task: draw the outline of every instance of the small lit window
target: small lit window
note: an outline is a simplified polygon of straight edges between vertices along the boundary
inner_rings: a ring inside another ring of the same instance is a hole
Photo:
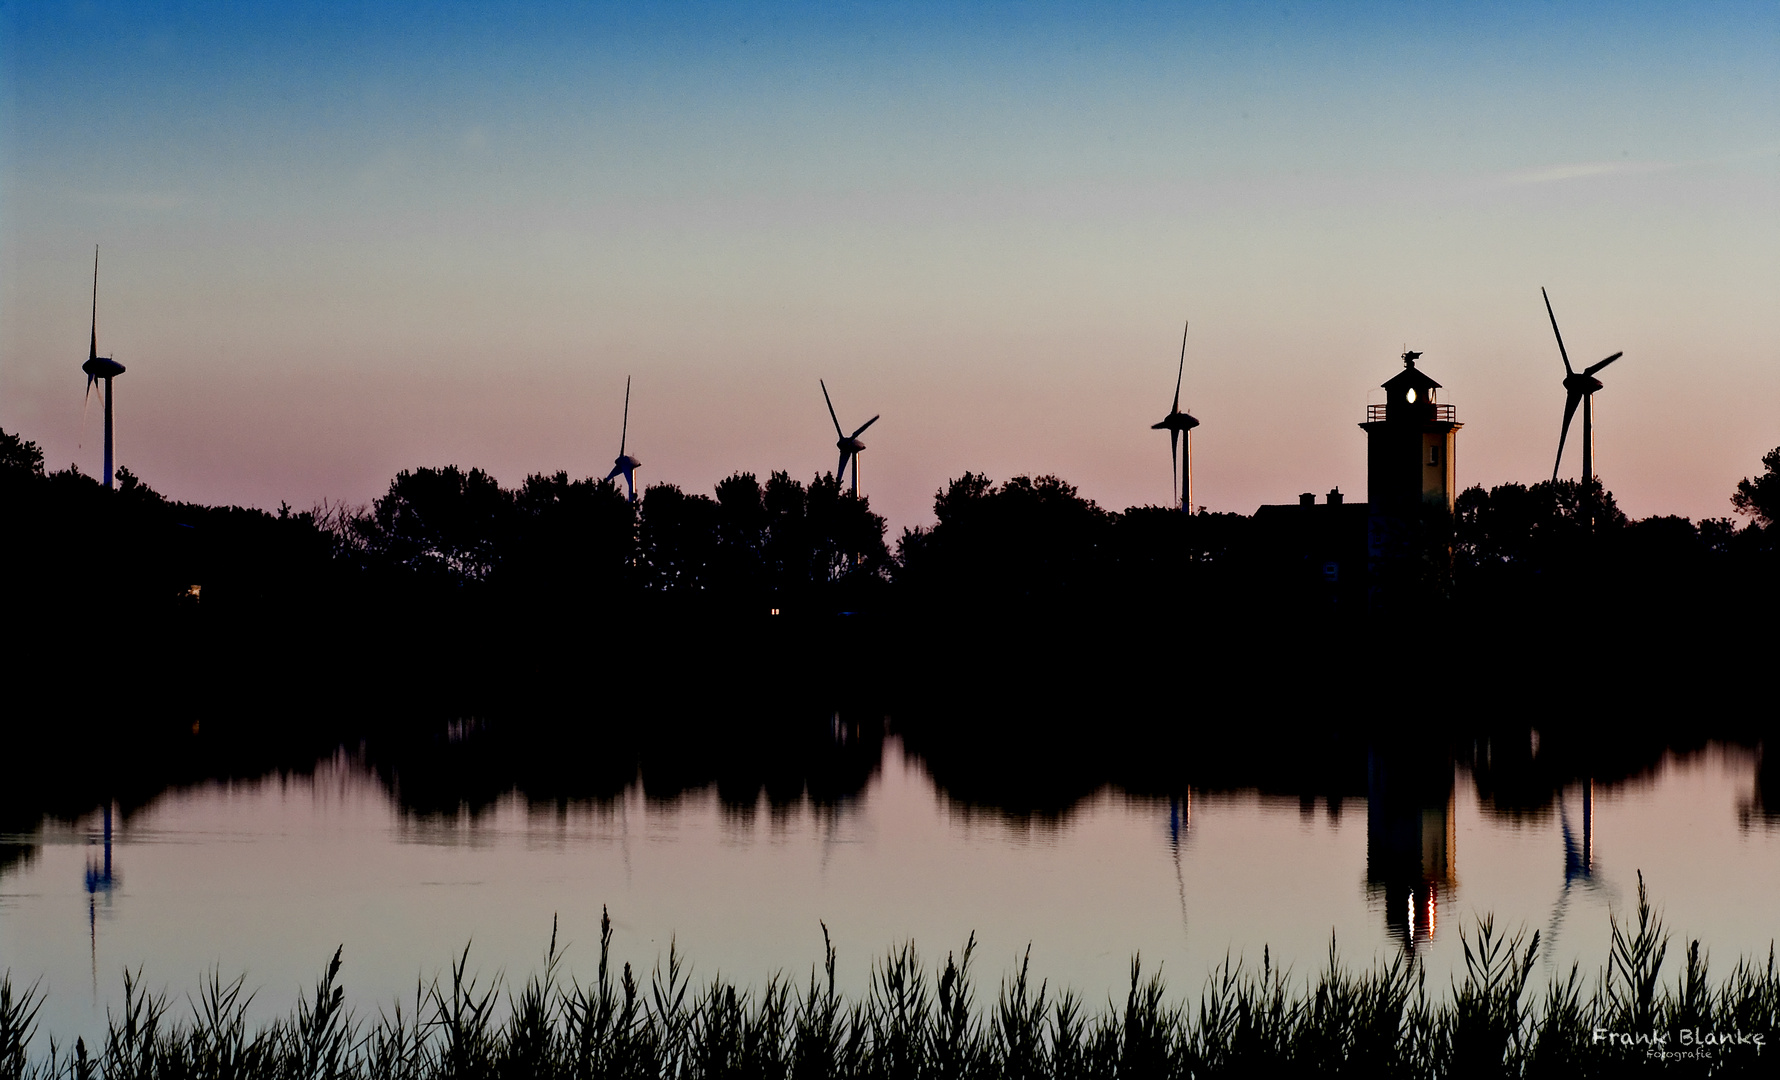
[[[1417,394],[1415,388],[1409,388],[1406,393],[1406,402],[1413,404],[1417,399]]]
[[[1432,466],[1436,466],[1440,464],[1440,448],[1438,444],[1429,444],[1428,465]]]

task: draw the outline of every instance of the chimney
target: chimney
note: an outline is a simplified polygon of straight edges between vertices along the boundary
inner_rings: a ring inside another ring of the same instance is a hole
[[[1339,506],[1343,504],[1344,498],[1338,487],[1330,489],[1327,495],[1327,504],[1333,506]]]
[[[1314,493],[1302,493],[1300,496],[1300,501],[1299,505],[1308,507],[1314,505],[1315,500]]]

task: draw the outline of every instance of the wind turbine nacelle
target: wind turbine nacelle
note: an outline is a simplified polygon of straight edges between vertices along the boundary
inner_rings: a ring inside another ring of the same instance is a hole
[[[92,357],[82,365],[83,372],[94,378],[107,379],[124,373],[125,367],[111,358],[101,357]]]
[[[1604,389],[1604,384],[1596,377],[1583,373],[1578,373],[1567,377],[1564,381],[1564,385],[1567,391],[1578,394],[1591,394],[1596,391]]]
[[[840,439],[837,444],[838,448],[844,452],[849,453],[858,453],[866,448],[865,444],[856,438]]]
[[[627,455],[615,459],[615,465],[617,469],[621,471],[638,469],[642,464],[641,460]]]

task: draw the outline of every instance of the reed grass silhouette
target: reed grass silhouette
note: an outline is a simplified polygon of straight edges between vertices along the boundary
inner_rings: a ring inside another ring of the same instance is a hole
[[[1635,918],[1613,919],[1611,960],[1587,991],[1575,965],[1538,995],[1528,992],[1540,936],[1505,935],[1485,916],[1462,934],[1465,969],[1445,994],[1430,994],[1420,962],[1402,955],[1356,971],[1331,947],[1323,970],[1301,982],[1264,953],[1258,968],[1229,957],[1212,971],[1195,1008],[1170,1003],[1162,980],[1133,959],[1126,1001],[1092,1013],[1075,993],[1033,984],[1025,957],[986,1010],[978,1010],[972,978],[975,938],[929,973],[911,943],[892,950],[873,967],[867,992],[851,1004],[837,991],[832,942],[802,987],[776,975],[757,991],[718,981],[696,989],[675,946],[644,982],[628,962],[614,971],[611,919],[602,914],[598,975],[586,985],[562,977],[554,927],[544,966],[513,991],[470,973],[468,948],[451,963],[449,979],[417,986],[412,1009],[357,1016],[346,1006],[338,950],[315,987],[290,1016],[249,1032],[243,982],[212,975],[191,999],[191,1019],[171,1021],[167,998],[143,991],[140,973],[126,973],[123,999],[97,1055],[78,1042],[71,1053],[51,1040],[35,1060],[29,1050],[43,995],[0,976],[0,1076],[7,1080],[151,1080],[210,1077],[232,1080],[444,1080],[652,1078],[683,1080],[935,1080],[1278,1076],[1391,1077],[1773,1076],[1780,1030],[1780,972],[1771,946],[1765,965],[1745,959],[1713,986],[1699,942],[1690,943],[1683,970],[1672,984],[1661,978],[1668,937],[1641,884]]]

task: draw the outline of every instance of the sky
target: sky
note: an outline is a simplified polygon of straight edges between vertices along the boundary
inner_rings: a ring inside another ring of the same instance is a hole
[[[933,493],[960,473],[1059,475],[1110,510],[1171,501],[1166,415],[1187,319],[1183,405],[1203,423],[1193,436],[1196,503],[1238,513],[1335,487],[1365,497],[1364,408],[1411,348],[1457,410],[1460,486],[1549,478],[1563,409],[1562,368],[1539,291],[1550,297],[1577,366],[1623,350],[1596,399],[1596,470],[1630,515],[1727,516],[1730,493],[1780,435],[1780,4],[688,4],[62,3],[0,3],[0,425],[42,445],[50,467],[100,471],[99,408],[83,404],[93,248],[101,251],[98,345],[129,368],[116,382],[118,461],[171,498],[270,507],[374,500],[399,469],[459,463],[515,485],[535,471],[605,476],[619,448],[625,380],[633,380],[627,450],[644,462],[638,478],[704,493],[735,470],[813,477],[838,458],[819,378],[849,432],[872,416],[860,486],[892,530],[931,522]],[[1574,434],[1562,470],[1581,471]]]

